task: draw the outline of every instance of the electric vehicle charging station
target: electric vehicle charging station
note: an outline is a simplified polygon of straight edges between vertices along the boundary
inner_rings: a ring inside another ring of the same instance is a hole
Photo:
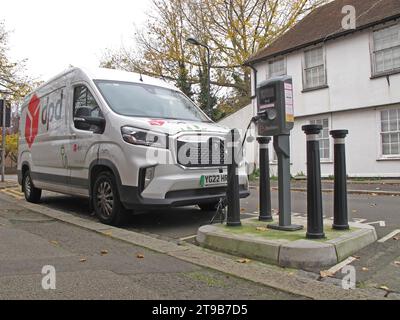
[[[294,126],[293,84],[291,76],[282,76],[265,81],[259,84],[257,88],[257,128],[259,137],[273,137],[273,144],[278,160],[279,209],[279,224],[269,224],[268,228],[286,231],[292,231],[301,230],[303,226],[291,224],[291,217],[290,166],[290,132]],[[269,172],[266,177],[260,177],[260,179],[270,179]]]

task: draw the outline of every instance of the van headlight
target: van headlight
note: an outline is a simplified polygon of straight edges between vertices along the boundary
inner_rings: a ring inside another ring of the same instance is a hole
[[[121,128],[121,133],[124,141],[131,144],[150,147],[167,149],[168,147],[167,138],[167,134],[152,131],[136,128],[129,126],[125,126]]]

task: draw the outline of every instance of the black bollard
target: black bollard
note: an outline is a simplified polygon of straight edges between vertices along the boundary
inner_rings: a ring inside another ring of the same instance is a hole
[[[260,146],[259,151],[260,175],[260,183],[259,196],[260,208],[259,221],[273,222],[272,214],[271,197],[270,178],[269,157],[269,144],[272,138],[268,137],[258,137],[257,140]]]
[[[318,136],[322,129],[322,125],[306,125],[301,128],[307,136],[307,232],[306,237],[309,239],[318,239],[325,238],[323,227],[322,193],[321,186],[320,152]]]
[[[329,133],[334,139],[334,220],[332,228],[338,230],[349,230],[348,217],[347,194],[347,176],[346,169],[345,146],[345,138],[348,134],[348,130],[334,130]]]
[[[229,135],[227,140],[231,145],[228,144],[228,150],[229,154],[227,176],[227,207],[228,205],[227,214],[227,226],[233,227],[237,226],[241,226],[240,213],[240,200],[239,187],[238,164],[238,157],[239,159],[238,151],[239,133],[237,129],[232,129]]]

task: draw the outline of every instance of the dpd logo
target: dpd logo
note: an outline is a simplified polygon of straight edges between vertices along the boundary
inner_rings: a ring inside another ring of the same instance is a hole
[[[30,149],[38,133],[39,117],[40,103],[40,99],[35,95],[33,95],[30,101],[28,106],[26,119],[25,126],[25,138],[28,144],[28,145]]]

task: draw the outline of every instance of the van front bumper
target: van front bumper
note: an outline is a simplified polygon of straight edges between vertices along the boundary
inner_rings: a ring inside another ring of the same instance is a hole
[[[219,187],[198,189],[173,191],[167,192],[164,199],[159,199],[145,198],[141,196],[137,187],[125,186],[121,185],[119,190],[120,194],[120,199],[126,209],[147,209],[167,207],[175,207],[186,206],[216,202],[222,198],[226,198],[226,187]],[[240,198],[247,198],[250,194],[243,184],[239,187]]]

